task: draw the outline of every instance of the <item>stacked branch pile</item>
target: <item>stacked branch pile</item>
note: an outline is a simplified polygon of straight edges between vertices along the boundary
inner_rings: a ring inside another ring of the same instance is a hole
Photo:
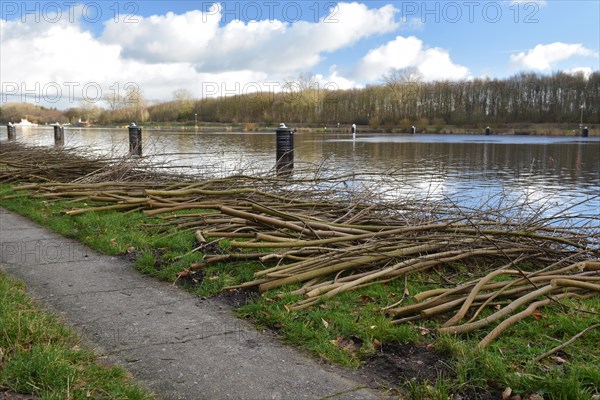
[[[378,283],[385,283],[436,268],[463,263],[467,265],[483,262],[488,268],[480,278],[448,288],[440,288],[417,294],[413,305],[393,304],[382,310],[399,323],[452,314],[439,330],[451,333],[461,333],[499,323],[480,343],[485,346],[511,324],[531,314],[539,307],[568,298],[588,297],[600,294],[599,228],[597,216],[587,216],[585,224],[575,225],[564,212],[547,218],[539,214],[523,216],[521,203],[503,207],[490,205],[482,210],[471,210],[446,201],[391,200],[380,193],[348,190],[348,176],[323,179],[284,179],[273,176],[235,176],[192,182],[174,179],[169,182],[150,180],[120,182],[94,181],[94,175],[105,176],[108,170],[103,166],[76,178],[76,182],[48,182],[24,163],[4,162],[12,167],[0,176],[0,180],[12,182],[15,175],[20,182],[36,182],[15,187],[45,200],[60,199],[84,200],[95,204],[64,211],[69,215],[106,210],[140,210],[153,218],[151,224],[169,230],[174,228],[194,231],[199,251],[222,243],[222,254],[205,254],[202,261],[190,265],[188,270],[196,270],[218,263],[254,260],[264,266],[252,280],[227,289],[257,289],[262,292],[287,285],[296,285],[292,293],[302,298],[289,306],[290,310],[305,309],[343,292]]]

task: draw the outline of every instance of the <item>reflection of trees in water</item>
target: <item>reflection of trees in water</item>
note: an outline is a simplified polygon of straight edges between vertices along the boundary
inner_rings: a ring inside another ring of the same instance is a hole
[[[525,177],[533,177],[560,182],[585,183],[598,177],[598,171],[600,143],[546,144],[542,145],[489,143],[435,143],[411,142],[361,143],[356,148],[356,154],[352,155],[352,148],[344,142],[329,142],[323,152],[349,158],[353,156],[359,167],[363,166],[370,169],[396,169],[411,174],[432,170],[439,174],[454,175],[458,178],[478,176],[487,179],[497,176],[503,179],[521,179]]]

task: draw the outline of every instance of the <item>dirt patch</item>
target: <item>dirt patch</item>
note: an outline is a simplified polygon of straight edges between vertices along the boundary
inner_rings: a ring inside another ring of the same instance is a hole
[[[502,389],[490,387],[485,389],[472,387],[466,387],[459,393],[454,396],[454,400],[468,400],[472,399],[477,400],[498,400],[503,398],[503,391]],[[512,397],[513,400],[520,397]]]
[[[226,290],[222,291],[214,297],[236,309],[246,305],[258,299],[260,295],[258,291],[235,289],[230,290]]]
[[[427,382],[433,385],[439,378],[446,378],[451,379],[455,377],[450,357],[431,348],[412,344],[389,343],[383,345],[378,353],[365,361],[358,372],[371,388],[386,389],[401,394],[407,382],[423,383]],[[459,393],[453,393],[453,400],[497,400],[502,398],[502,390],[492,387],[487,388],[463,387]]]
[[[196,249],[206,255],[208,254],[211,255],[223,255],[227,253],[226,251],[222,249],[218,242],[201,243],[196,240],[193,245],[193,249]]]
[[[360,369],[361,373],[377,382],[386,386],[401,386],[407,381],[413,380],[419,383],[427,381],[431,383],[443,377],[452,378],[452,372],[450,365],[450,361],[448,357],[434,350],[408,343],[406,344],[391,343],[387,344],[383,344],[379,352],[374,356],[366,360]]]
[[[175,283],[178,286],[184,287],[190,289],[195,289],[199,287],[202,283],[205,277],[205,271],[201,270],[194,271],[186,269],[179,274]]]
[[[7,392],[0,390],[0,400],[38,400],[38,398],[34,396],[30,395],[18,394],[6,391]]]
[[[133,264],[136,260],[138,256],[138,253],[135,251],[131,251],[133,252],[128,252],[116,255],[116,257]]]

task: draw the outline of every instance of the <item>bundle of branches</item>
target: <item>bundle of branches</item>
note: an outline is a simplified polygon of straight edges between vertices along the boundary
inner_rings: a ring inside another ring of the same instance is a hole
[[[347,175],[340,176],[320,177],[316,175],[309,177],[287,177],[283,178],[270,174],[259,176],[235,175],[218,178],[205,179],[201,181],[181,183],[179,186],[171,185],[163,190],[146,190],[145,195],[156,201],[147,205],[155,210],[146,212],[150,216],[183,209],[203,208],[216,210],[221,205],[237,207],[243,210],[250,210],[253,204],[261,204],[285,210],[304,212],[322,216],[322,218],[334,218],[344,213],[346,208],[339,199],[344,199],[359,208],[369,207],[380,210],[387,207],[383,204],[377,204],[372,200],[380,194],[374,192],[360,191],[342,187],[348,179]]]
[[[108,180],[123,181],[156,181],[160,179],[181,179],[181,175],[158,173],[155,169],[159,166],[143,157],[117,157],[94,154],[90,149],[82,148],[47,147],[26,145],[16,142],[2,142],[0,149],[0,183],[27,182],[103,182]]]
[[[482,215],[420,222],[393,219],[394,214],[388,214],[388,225],[356,223],[357,213],[348,220],[327,221],[312,215],[294,213],[254,203],[249,210],[223,206],[216,208],[218,213],[205,216],[202,221],[207,227],[198,231],[197,236],[201,242],[207,242],[207,238],[230,239],[229,246],[240,251],[222,256],[206,256],[204,261],[190,266],[194,269],[225,260],[254,258],[267,265],[272,262],[276,265],[257,273],[255,280],[239,286],[244,288],[257,287],[262,291],[292,283],[304,283],[303,287],[293,293],[305,295],[306,299],[291,307],[295,309],[305,308],[325,298],[331,297],[341,292],[377,282],[386,282],[414,272],[458,261],[485,257],[509,261],[514,257],[527,257],[529,262],[554,260],[578,253],[581,259],[597,254],[594,239],[586,233],[533,225],[526,226],[486,220]],[[368,208],[362,208],[361,213],[368,213]]]
[[[534,314],[538,308],[565,298],[573,297],[582,298],[600,294],[600,261],[586,261],[574,263],[561,267],[565,260],[536,271],[526,273],[521,270],[502,268],[493,271],[481,278],[450,289],[436,289],[422,292],[414,296],[417,303],[400,307],[393,305],[386,308],[388,314],[399,319],[393,321],[397,324],[427,318],[457,310],[454,315],[443,324],[439,331],[450,333],[464,333],[485,327],[498,321],[502,321],[495,327],[480,341],[479,346],[484,347],[488,345],[506,329],[521,320]],[[483,318],[478,318],[487,307],[496,311]],[[470,319],[464,323],[460,322],[470,314]],[[516,312],[521,308],[527,306],[522,311]],[[499,277],[505,279],[493,281]]]

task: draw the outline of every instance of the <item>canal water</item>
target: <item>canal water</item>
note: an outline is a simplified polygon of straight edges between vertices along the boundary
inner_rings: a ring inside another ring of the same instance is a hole
[[[475,207],[491,199],[500,199],[504,202],[526,203],[549,210],[557,210],[572,207],[569,212],[600,216],[600,138],[515,136],[358,134],[354,140],[350,134],[312,133],[295,133],[295,165],[298,170],[319,168],[322,174],[342,175],[350,173],[379,175],[385,177],[377,179],[377,190],[391,196],[412,196],[418,198],[450,199]],[[217,132],[180,132],[144,130],[143,155],[153,155],[152,160],[175,170],[206,175],[221,176],[235,173],[260,174],[273,170],[275,161],[275,133]],[[86,147],[98,153],[119,156],[128,154],[128,129],[69,128],[65,127],[65,147]],[[24,143],[53,146],[53,131],[51,127],[17,128],[17,140]],[[6,140],[6,132],[0,133],[1,141]],[[348,185],[358,184],[349,179]]]

